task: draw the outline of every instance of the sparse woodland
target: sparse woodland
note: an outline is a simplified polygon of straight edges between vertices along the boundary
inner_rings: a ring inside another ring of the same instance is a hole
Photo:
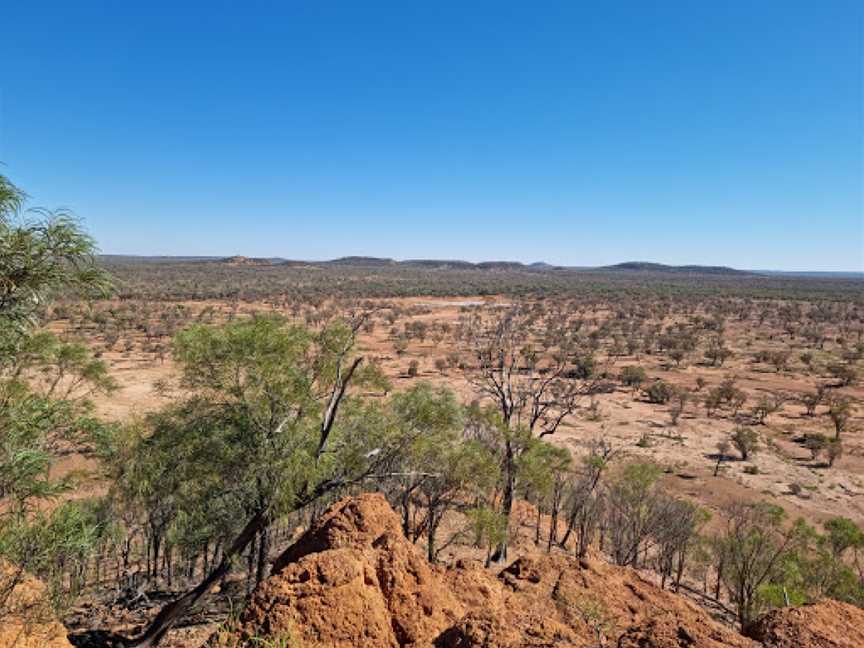
[[[864,303],[860,281],[751,277],[662,276],[584,272],[338,265],[240,265],[208,261],[98,260],[94,243],[68,214],[26,211],[25,195],[0,175],[0,617],[58,615],[92,638],[100,631],[133,646],[156,646],[185,618],[222,622],[268,574],[272,559],[331,502],[351,492],[380,490],[400,516],[404,535],[434,563],[472,556],[490,568],[513,557],[525,541],[533,550],[585,557],[591,551],[618,565],[654,572],[661,586],[693,596],[744,629],[773,608],[829,597],[864,607],[864,510],[848,503],[864,495],[864,452],[860,377],[864,360]],[[125,391],[114,367],[123,364],[129,377],[148,376],[148,405],[116,416],[106,414]],[[26,573],[47,585],[39,604],[20,605],[15,592]],[[446,312],[423,300],[461,296]],[[760,481],[769,470],[775,491]],[[710,497],[727,487],[725,501]]]

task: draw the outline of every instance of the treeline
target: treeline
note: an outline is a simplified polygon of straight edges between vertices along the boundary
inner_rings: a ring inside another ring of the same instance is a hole
[[[100,264],[118,279],[118,295],[124,299],[168,300],[237,299],[251,302],[287,295],[303,300],[337,296],[345,298],[476,295],[567,296],[589,294],[603,299],[661,297],[710,297],[718,294],[745,298],[807,300],[860,300],[861,280],[844,278],[819,278],[745,275],[695,275],[567,269],[542,271],[508,266],[493,269],[452,267],[432,268],[399,265],[329,264],[236,265],[218,261],[156,260],[151,262],[103,257]]]

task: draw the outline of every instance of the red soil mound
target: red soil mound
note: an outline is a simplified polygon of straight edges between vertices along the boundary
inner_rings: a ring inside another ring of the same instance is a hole
[[[460,563],[448,571],[431,566],[403,536],[398,518],[380,494],[368,494],[338,502],[274,564],[274,574],[258,588],[237,629],[214,642],[226,646],[242,645],[254,637],[292,640],[306,648],[384,647],[505,648],[552,646],[578,648],[597,645],[599,635],[611,646],[620,637],[625,648],[719,648],[723,646],[751,648],[757,644],[715,623],[703,610],[643,579],[636,572],[592,561],[577,561],[561,554],[519,559],[497,575],[476,563]]]
[[[352,648],[359,646],[394,648],[401,646],[426,645],[465,613],[462,606],[443,584],[440,576],[403,536],[398,519],[380,494],[367,494],[339,501],[274,564],[274,573],[256,592],[243,617],[241,627],[234,638],[243,642],[257,636],[290,638],[306,648]]]
[[[614,642],[619,636],[621,648],[677,648],[688,646],[695,648],[754,647],[753,642],[717,624],[703,611],[682,598],[659,588],[633,571],[590,560],[577,561],[562,555],[545,555],[538,558],[520,558],[500,573],[497,579],[481,578],[488,573],[481,569],[477,575],[460,565],[447,576],[468,609],[483,611],[470,613],[445,635],[442,645],[448,648],[487,647],[515,648],[523,646],[597,646],[601,638]],[[473,592],[471,583],[478,583]]]
[[[864,610],[845,603],[829,600],[815,604],[794,608],[788,608],[772,611],[755,624],[749,633],[767,648],[861,648],[864,644]]]

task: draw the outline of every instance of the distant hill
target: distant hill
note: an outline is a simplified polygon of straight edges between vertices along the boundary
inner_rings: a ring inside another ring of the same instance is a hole
[[[390,258],[369,257],[361,256],[347,256],[327,261],[321,263],[328,265],[355,266],[367,266],[371,267],[392,266],[398,262]]]
[[[423,268],[436,269],[471,269],[475,268],[475,264],[461,260],[447,260],[425,259],[412,259],[399,262],[400,265]]]
[[[252,258],[240,255],[237,255],[221,259],[220,262],[228,265],[243,266],[273,265],[282,261],[281,259],[267,258]]]
[[[122,264],[175,263],[218,263],[231,266],[246,267],[281,265],[313,268],[340,267],[369,268],[412,268],[417,270],[518,272],[537,274],[554,274],[558,275],[587,272],[598,272],[665,275],[708,275],[722,277],[785,277],[859,280],[864,278],[864,272],[826,272],[754,270],[742,270],[726,266],[690,265],[672,265],[643,261],[631,261],[605,266],[566,266],[554,265],[541,261],[526,264],[514,261],[487,261],[476,263],[458,259],[409,259],[401,261],[385,257],[359,256],[348,256],[322,261],[291,260],[280,257],[249,257],[237,255],[227,257],[207,256],[147,256],[107,254],[99,256],[103,262],[110,265]]]
[[[739,275],[744,276],[753,274],[751,272],[735,269],[730,267],[722,266],[684,265],[675,266],[649,262],[633,261],[595,268],[598,270],[629,272],[644,272],[657,273],[680,274],[723,275]]]
[[[208,256],[186,256],[134,255],[112,254],[99,254],[98,259],[104,263],[135,264],[170,263],[206,262],[219,261],[224,257]]]
[[[486,262],[481,262],[476,264],[476,267],[480,269],[491,270],[522,270],[527,269],[525,265],[519,262],[501,261],[488,261]]]

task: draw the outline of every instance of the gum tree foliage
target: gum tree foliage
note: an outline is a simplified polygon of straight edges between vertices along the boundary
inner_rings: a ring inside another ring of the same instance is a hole
[[[648,552],[663,520],[663,510],[671,501],[656,487],[663,471],[654,463],[636,462],[626,466],[621,473],[608,483],[604,496],[604,523],[609,543],[610,552],[615,563],[624,566],[638,566],[640,557]]]
[[[759,434],[751,428],[743,426],[737,426],[729,437],[732,444],[740,454],[743,461],[746,461],[760,449]]]
[[[698,533],[703,524],[709,519],[709,515],[705,510],[686,500],[667,497],[658,511],[659,519],[652,534],[656,547],[656,567],[662,576],[661,587],[665,587],[667,579],[671,579],[677,592],[679,588],[693,546],[699,539]]]
[[[158,485],[164,478],[192,488],[190,512],[215,502],[228,511],[241,511],[241,521],[229,534],[220,561],[197,586],[163,608],[148,629],[133,643],[138,646],[155,646],[180,617],[231,569],[233,563],[253,541],[259,546],[258,575],[263,577],[269,528],[276,519],[303,508],[337,490],[387,472],[408,442],[381,404],[350,394],[349,387],[381,387],[383,379],[374,365],[363,365],[363,358],[354,352],[356,334],[363,321],[346,324],[333,320],[316,332],[274,317],[255,317],[215,327],[197,324],[178,335],[173,346],[187,398],[151,419],[149,433],[140,438],[138,453],[156,456],[159,446],[166,451],[177,443],[189,449],[160,465],[148,481]]]
[[[441,551],[458,539],[458,532],[439,544],[439,528],[446,513],[454,509],[464,511],[488,500],[499,479],[499,469],[496,457],[487,445],[464,434],[464,411],[451,390],[422,383],[406,392],[395,394],[389,405],[398,434],[406,441],[401,454],[393,463],[393,477],[382,486],[391,492],[391,500],[397,501],[402,514],[403,533],[414,542],[425,534],[428,560],[436,562]]]
[[[828,519],[824,524],[824,534],[814,534],[809,551],[803,551],[796,555],[800,583],[799,588],[806,599],[811,600],[827,597],[864,607],[864,579],[860,573],[856,573],[854,566],[860,567],[861,552],[864,548],[864,533],[852,520],[842,517]]]
[[[533,439],[519,458],[518,479],[522,496],[528,501],[534,504],[537,510],[535,530],[535,544],[540,544],[541,514],[546,513],[551,517],[547,539],[547,552],[551,549],[552,544],[556,542],[557,524],[566,487],[571,477],[572,457],[569,450],[552,445],[541,440]]]
[[[389,481],[386,488],[389,499],[401,513],[403,534],[414,542],[421,536],[425,528],[424,511],[417,501],[418,491],[425,481],[434,477],[437,473],[440,447],[455,442],[462,425],[462,414],[461,409],[452,392],[443,388],[435,388],[427,383],[421,383],[406,392],[394,394],[391,405],[396,424],[402,433],[410,436],[413,442],[406,445],[403,452],[393,465],[398,474]]]
[[[782,508],[765,503],[731,505],[725,513],[726,522],[723,530],[716,540],[715,548],[721,580],[736,610],[739,624],[745,630],[765,606],[765,601],[761,594],[772,584],[782,584],[786,576],[785,569],[794,553],[805,547],[810,535],[809,527],[800,519],[790,524],[786,522]]]
[[[0,569],[0,616],[15,611],[15,587],[28,571],[49,584],[47,592],[57,605],[81,582],[77,566],[87,558],[101,531],[86,503],[69,503],[56,506],[51,503],[73,486],[72,477],[53,478],[50,471],[58,444],[82,441],[99,426],[85,397],[97,390],[109,391],[114,387],[103,364],[93,358],[83,345],[64,342],[40,329],[45,308],[58,293],[105,294],[109,286],[108,277],[94,264],[95,244],[68,213],[33,210],[21,212],[27,197],[5,177],[0,175],[0,561],[6,566]]]
[[[499,474],[496,458],[488,449],[478,442],[470,440],[460,440],[442,445],[435,463],[436,471],[433,476],[422,483],[419,489],[419,499],[426,511],[425,523],[427,547],[427,556],[430,562],[436,562],[440,552],[459,538],[460,534],[455,532],[445,543],[438,544],[439,528],[445,514],[453,508],[466,510],[470,501],[478,499],[483,500],[487,499],[486,495],[496,482]]]

